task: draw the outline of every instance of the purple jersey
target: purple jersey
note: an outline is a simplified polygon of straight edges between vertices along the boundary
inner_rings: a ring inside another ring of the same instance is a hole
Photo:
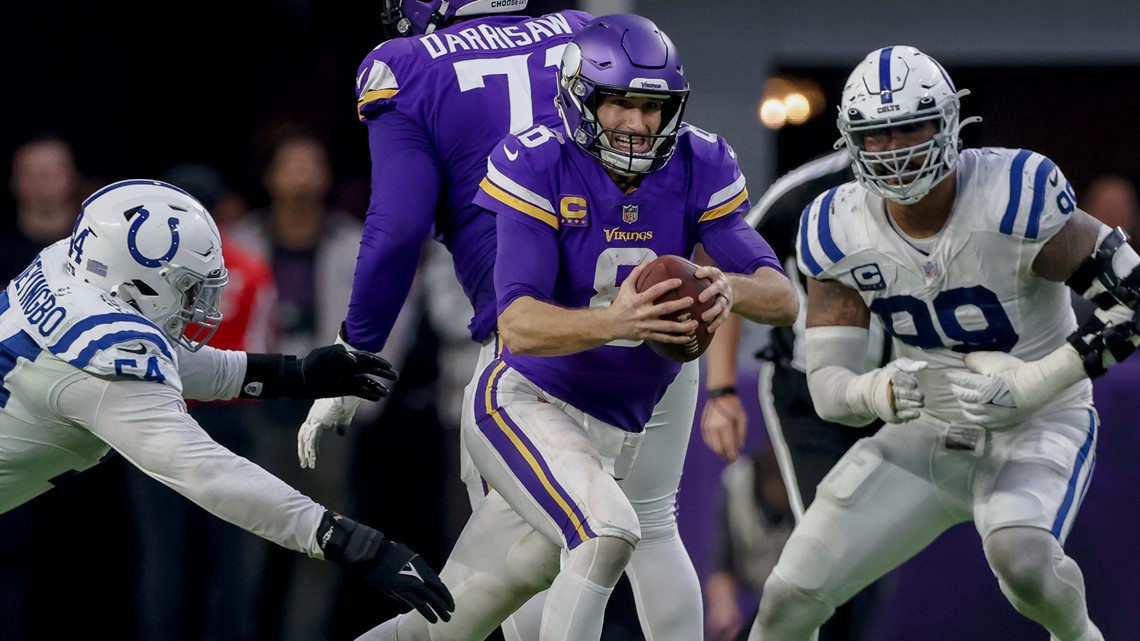
[[[698,241],[726,272],[749,274],[764,266],[783,271],[769,245],[741,217],[749,207],[746,185],[731,148],[721,138],[683,123],[673,158],[660,170],[645,177],[635,192],[623,194],[594,157],[580,150],[561,130],[539,126],[521,134],[508,136],[492,152],[475,202],[496,213],[499,244],[495,281],[500,312],[521,295],[568,308],[609,306],[622,282],[636,264],[666,254],[690,257]],[[681,366],[659,356],[640,341],[619,341],[567,356],[522,356],[503,351],[507,363],[551,394],[589,414],[628,431],[640,431]]]
[[[384,344],[410,288],[423,242],[432,233],[452,254],[458,279],[476,311],[470,326],[473,338],[481,343],[494,328],[496,314],[492,275],[495,241],[495,220],[471,201],[486,170],[487,153],[508,133],[526,130],[536,123],[556,123],[557,66],[566,43],[592,16],[575,10],[531,18],[523,16],[490,16],[464,21],[428,35],[387,40],[367,55],[357,73],[358,113],[368,127],[372,164],[372,192],[346,323],[349,341],[356,348],[378,351]]]

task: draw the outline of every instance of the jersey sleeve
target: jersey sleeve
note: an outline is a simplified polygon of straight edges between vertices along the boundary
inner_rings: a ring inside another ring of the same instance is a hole
[[[692,154],[694,191],[690,208],[695,211],[698,237],[708,253],[723,270],[734,273],[750,274],[762,267],[770,267],[782,273],[782,268],[771,247],[742,217],[750,208],[745,178],[739,168],[735,153],[725,140],[719,136],[685,125],[683,146]]]
[[[178,371],[176,351],[162,331],[140,314],[107,308],[95,310],[71,325],[47,346],[48,350],[62,360],[81,370],[102,378],[138,380],[170,386],[180,394],[182,390],[182,382]]]
[[[315,541],[315,532],[324,512],[324,508],[257,465],[216,443],[187,412],[183,398],[169,387],[143,384],[137,381],[111,381],[89,377],[76,377],[61,389],[56,400],[61,415],[82,426],[116,450],[129,462],[152,478],[176,491],[219,518],[286,548],[320,558],[324,557]]]
[[[411,38],[393,38],[382,43],[370,52],[364,59],[358,69],[356,78],[357,110],[359,119],[366,122],[387,110],[395,107],[400,101],[401,81],[406,85],[412,79],[415,65]]]
[[[519,297],[528,296],[544,301],[551,299],[558,266],[558,234],[563,222],[563,213],[556,210],[553,203],[558,192],[553,176],[556,172],[564,138],[553,130],[540,126],[516,136],[508,136],[489,154],[487,175],[481,183],[474,203],[496,214],[497,255],[494,276],[497,306],[500,313]],[[573,220],[574,211],[564,213]]]
[[[412,118],[398,111],[387,111],[367,121],[369,146],[372,161],[371,194],[358,254],[346,319],[348,342],[355,348],[378,353],[383,349],[412,286],[422,247],[430,233],[439,196],[443,189],[443,170],[427,132]]]
[[[178,347],[179,372],[183,385],[183,398],[202,401],[225,400],[236,398],[240,393],[246,370],[246,352],[234,350],[217,349],[207,346],[193,352]]]
[[[553,204],[557,191],[554,179],[564,140],[560,133],[543,126],[538,126],[521,134],[507,136],[491,153],[488,159],[487,174],[480,184],[474,200],[475,204],[501,216],[530,219],[558,231],[561,225],[561,216]]]
[[[1053,236],[1069,219],[1076,206],[1076,197],[1071,184],[1052,160],[1041,154],[1027,150],[1015,150],[1009,165],[1008,196],[998,229],[1003,234],[1021,237],[1031,241],[1044,242]]]
[[[835,196],[842,186],[836,186],[822,193],[806,206],[801,215],[796,242],[798,267],[805,276],[821,280],[833,278],[831,269],[846,256],[837,240],[838,218],[835,214]]]

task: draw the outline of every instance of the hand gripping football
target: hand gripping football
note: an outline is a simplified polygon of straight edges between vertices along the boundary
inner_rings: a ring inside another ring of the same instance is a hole
[[[662,255],[655,259],[643,273],[635,284],[635,290],[641,292],[654,285],[670,278],[678,278],[683,282],[679,287],[666,293],[654,302],[658,303],[690,297],[694,300],[693,306],[662,317],[671,320],[683,322],[695,317],[699,322],[698,328],[687,343],[677,344],[647,341],[650,347],[658,354],[665,358],[679,362],[689,362],[702,355],[711,342],[712,336],[708,331],[708,323],[700,319],[700,315],[715,304],[715,297],[704,303],[698,302],[698,296],[711,282],[693,275],[699,266],[684,258],[674,255]]]

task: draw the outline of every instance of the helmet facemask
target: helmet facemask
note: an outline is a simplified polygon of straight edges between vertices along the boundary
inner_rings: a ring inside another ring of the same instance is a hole
[[[936,61],[912,47],[899,46],[873,51],[852,74],[844,90],[837,123],[841,136],[835,147],[848,149],[856,179],[873,194],[901,204],[912,204],[919,201],[955,170],[961,146],[959,132],[963,126],[981,120],[975,116],[959,122],[960,99],[970,93],[967,89],[955,91],[949,77]],[[866,149],[865,141],[868,135],[896,128],[906,132],[928,123],[934,124],[934,132],[928,140],[902,148],[873,152]]]
[[[228,272],[224,267],[204,276],[184,267],[166,265],[159,269],[157,274],[163,283],[158,290],[139,278],[120,284],[113,293],[132,306],[154,323],[174,342],[190,351],[197,351],[209,341],[220,326],[222,315],[219,309],[222,291],[228,282]]]

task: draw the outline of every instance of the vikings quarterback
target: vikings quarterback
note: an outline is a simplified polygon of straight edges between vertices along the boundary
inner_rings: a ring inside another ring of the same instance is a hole
[[[1045,627],[1056,641],[1102,641],[1102,634],[1089,619],[1081,570],[1062,550],[1094,468],[1098,427],[1088,378],[1133,350],[1138,258],[1117,232],[1078,209],[1072,187],[1052,160],[1030,150],[995,148],[960,149],[959,129],[975,118],[959,120],[960,91],[937,61],[913,47],[899,45],[873,51],[854,69],[843,91],[837,122],[857,180],[824,192],[803,212],[798,241],[799,269],[809,277],[806,341],[809,385],[816,410],[825,419],[858,426],[879,418],[888,423],[874,436],[858,442],[824,480],[766,584],[750,641],[803,641],[855,592],[913,556],[953,524],[972,521],[981,538],[987,560],[1007,599],[1022,614]],[[877,316],[892,336],[898,358],[882,368],[862,371],[870,316]],[[1078,331],[1067,284],[1103,308],[1093,325]]]
[[[373,376],[396,378],[387,363],[378,357],[334,346],[318,348],[304,358],[213,349],[205,345],[222,321],[217,305],[227,280],[218,228],[200,202],[171,184],[150,180],[127,180],[104,187],[85,200],[71,237],[49,246],[0,293],[0,512],[8,511],[51,489],[58,481],[92,467],[116,451],[145,473],[223,519],[286,548],[315,557],[353,565],[373,587],[419,609],[427,619],[448,618],[453,606],[449,593],[422,558],[403,545],[385,539],[380,532],[325,509],[258,466],[215,443],[187,412],[184,399],[211,400],[250,397],[317,398],[349,394],[377,400],[388,392]]]
[[[464,424],[464,435],[473,460],[494,491],[550,545],[535,549],[544,561],[530,563],[555,575],[546,597],[539,637],[542,641],[599,639],[606,601],[642,536],[637,513],[617,482],[631,470],[652,411],[681,367],[655,354],[643,341],[649,339],[682,343],[697,321],[674,322],[659,316],[689,306],[691,299],[655,304],[654,299],[680,283],[666,280],[638,294],[633,284],[648,262],[662,253],[690,256],[699,241],[732,275],[706,265],[696,273],[712,281],[700,300],[720,299],[703,317],[718,326],[732,309],[760,322],[786,324],[794,320],[797,307],[795,292],[766,243],[739,215],[747,209],[747,191],[730,147],[718,137],[685,125],[681,119],[688,92],[676,47],[651,21],[635,15],[598,17],[575,35],[563,54],[559,73],[562,128],[538,126],[507,137],[492,151],[476,203],[496,213],[498,242],[495,278],[503,350],[483,370],[476,393],[475,424]],[[478,639],[512,603],[489,604],[488,597],[456,585],[459,616],[438,630],[453,639]],[[366,639],[424,639],[415,632],[425,627],[413,613],[398,624],[377,627]],[[499,527],[486,501],[477,508],[465,532]],[[461,536],[445,570],[473,555],[470,539]],[[503,572],[519,571],[518,561],[507,558]]]
[[[357,75],[359,117],[366,124],[372,157],[372,192],[344,335],[338,340],[358,349],[378,352],[384,345],[402,303],[406,299],[425,239],[432,236],[450,250],[457,276],[475,311],[469,327],[473,339],[482,345],[476,374],[497,356],[494,269],[496,246],[495,217],[472,201],[487,170],[487,157],[508,133],[528,132],[537,124],[559,129],[562,125],[555,106],[561,55],[569,41],[592,17],[573,10],[532,17],[501,14],[525,9],[526,0],[385,0],[385,18],[396,35],[366,55]],[[702,635],[702,605],[698,576],[677,531],[676,497],[696,405],[699,362],[685,364],[655,409],[636,466],[620,484],[638,514],[644,544],[638,547],[626,570],[646,637],[662,641],[689,641]],[[530,545],[547,545],[494,493],[490,493],[462,446],[461,471],[473,507],[489,500],[500,513],[500,523],[513,519],[515,538],[498,528],[473,557],[456,560],[446,572],[462,573],[449,580],[488,594],[530,595],[550,580],[537,568],[521,574],[502,573],[501,556],[521,556]],[[321,432],[348,423],[359,400],[349,397],[316,401],[297,437],[302,466],[315,466]],[[502,624],[507,641],[530,641],[537,637],[542,597],[530,601]],[[465,389],[462,421],[474,423],[476,375]],[[734,174],[725,183],[724,202],[745,196]],[[631,242],[615,227],[616,246]],[[635,204],[626,215],[637,216]]]

